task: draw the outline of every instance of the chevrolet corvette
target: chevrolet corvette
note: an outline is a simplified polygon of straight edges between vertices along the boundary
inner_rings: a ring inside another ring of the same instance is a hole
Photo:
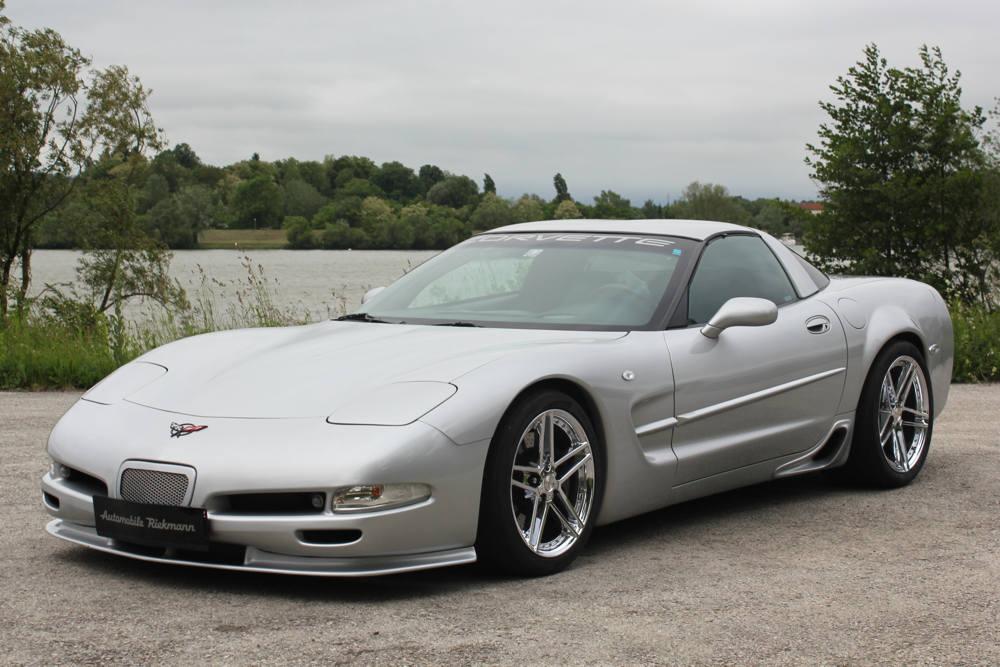
[[[760,231],[725,223],[673,220],[620,221],[566,220],[518,224],[479,234],[441,253],[388,286],[370,291],[355,313],[305,326],[224,331],[182,339],[148,352],[93,387],[59,420],[47,444],[52,466],[42,480],[42,501],[52,516],[47,532],[78,545],[134,559],[236,570],[338,576],[386,574],[480,561],[511,574],[534,576],[558,572],[578,557],[595,527],[691,499],[772,479],[838,468],[856,482],[891,489],[911,483],[927,460],[935,420],[947,402],[953,358],[952,326],[945,302],[929,285],[905,279],[827,276],[778,240]]]

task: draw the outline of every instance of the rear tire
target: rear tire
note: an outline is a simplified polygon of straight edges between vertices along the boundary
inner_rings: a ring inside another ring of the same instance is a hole
[[[588,415],[574,399],[562,392],[543,390],[523,396],[510,408],[498,427],[490,447],[483,484],[476,549],[479,560],[492,570],[522,576],[541,576],[555,573],[567,567],[582,551],[592,531],[601,505],[606,468],[604,453]]]
[[[900,340],[890,344],[880,352],[869,371],[858,406],[850,456],[845,470],[853,481],[879,488],[895,488],[907,485],[916,477],[925,463],[930,445],[934,419],[932,394],[928,379],[929,375],[921,350],[910,342]]]

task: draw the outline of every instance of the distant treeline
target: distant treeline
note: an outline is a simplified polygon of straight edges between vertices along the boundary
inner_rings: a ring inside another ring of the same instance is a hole
[[[133,204],[140,223],[148,235],[174,249],[197,248],[199,233],[207,229],[286,229],[291,248],[443,249],[475,233],[512,223],[546,219],[589,218],[676,218],[709,219],[747,224],[778,234],[799,235],[809,215],[795,204],[777,199],[748,199],[730,195],[722,185],[691,183],[678,200],[664,206],[648,200],[639,207],[612,190],[603,191],[588,204],[574,199],[562,174],[553,176],[554,197],[546,198],[530,193],[513,200],[497,196],[494,180],[486,173],[481,183],[427,163],[415,170],[395,160],[378,165],[368,158],[355,156],[328,157],[322,161],[301,161],[291,158],[267,163],[255,153],[250,159],[222,167],[205,164],[188,144],[181,143],[145,161],[137,178]],[[88,188],[75,189],[70,201],[43,220],[37,230],[37,246],[48,248],[91,247],[92,207]]]

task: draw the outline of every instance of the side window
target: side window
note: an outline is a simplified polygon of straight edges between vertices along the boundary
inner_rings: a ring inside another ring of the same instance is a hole
[[[755,297],[767,299],[778,305],[796,300],[795,292],[784,270],[772,252],[760,238],[746,235],[738,235],[721,238],[711,242],[704,250],[690,284],[688,298],[688,324],[702,324],[708,321],[728,299],[736,297]]]

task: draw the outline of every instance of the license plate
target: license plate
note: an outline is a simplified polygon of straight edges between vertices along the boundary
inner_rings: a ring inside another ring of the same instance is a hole
[[[201,508],[178,507],[136,503],[100,496],[93,497],[96,531],[101,536],[146,546],[207,550],[209,546],[208,538],[209,528],[206,510]]]

